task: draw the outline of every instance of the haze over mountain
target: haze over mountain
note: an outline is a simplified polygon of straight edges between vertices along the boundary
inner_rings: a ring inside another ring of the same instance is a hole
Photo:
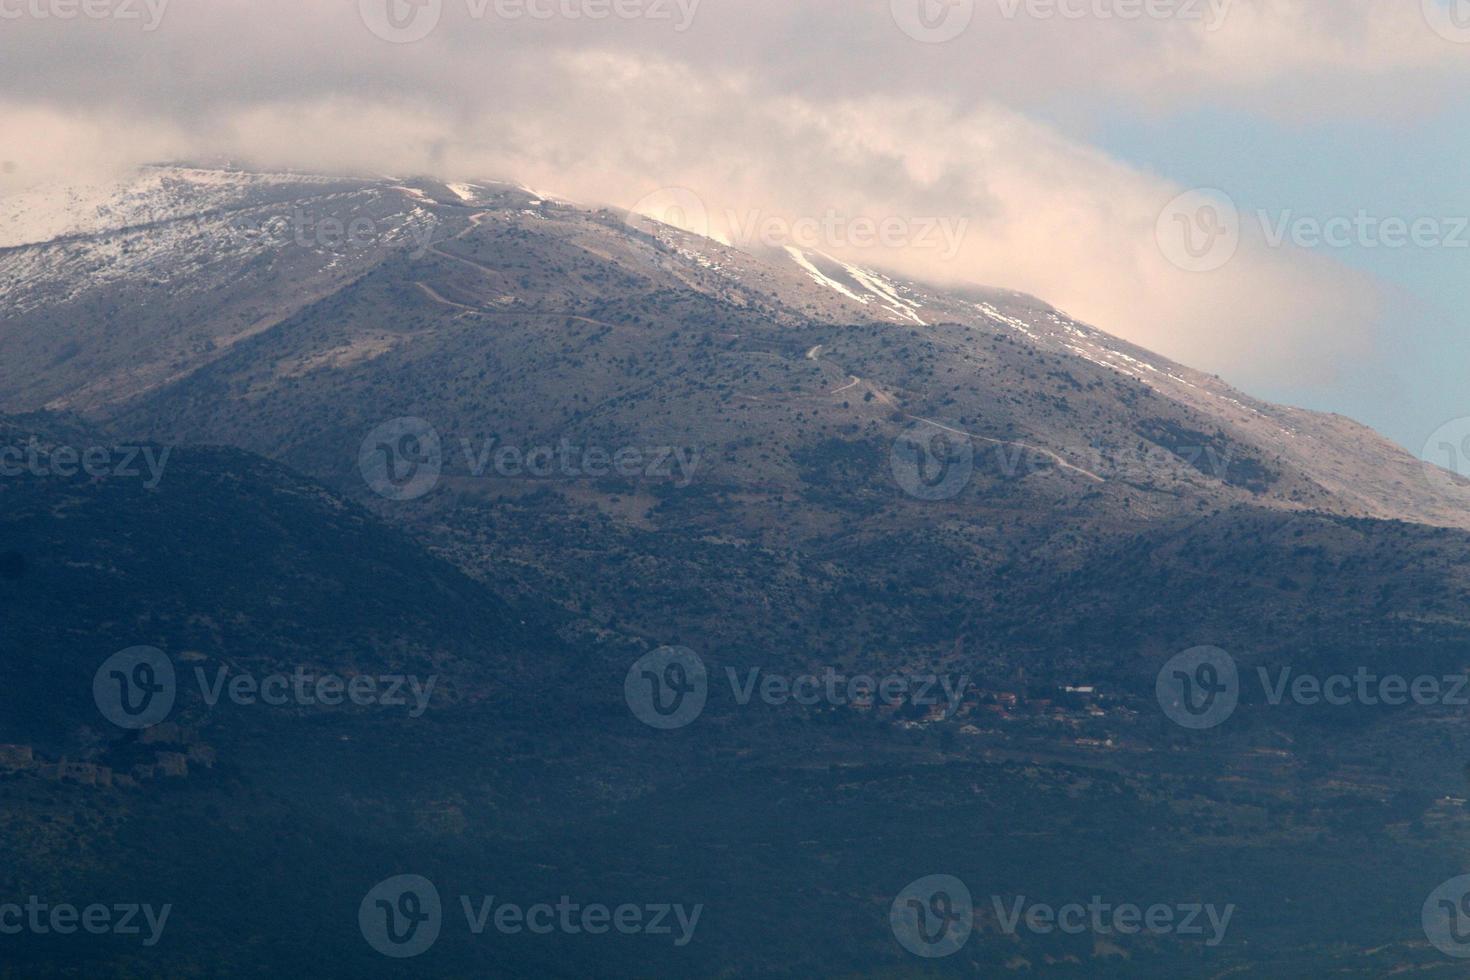
[[[1419,907],[1463,851],[1466,738],[1454,710],[1272,706],[1252,684],[1228,726],[1190,732],[1162,716],[1155,685],[1164,662],[1202,643],[1226,648],[1241,667],[1464,673],[1470,630],[1470,484],[1420,462],[1353,420],[1266,403],[1004,288],[938,288],[797,246],[742,250],[619,210],[557,200],[508,181],[311,175],[164,165],[115,186],[44,189],[0,200],[0,463],[39,459],[0,485],[3,715],[0,734],[42,761],[0,772],[12,891],[62,879],[158,891],[181,905],[174,940],[154,954],[96,944],[86,954],[93,971],[150,975],[392,975],[357,932],[357,904],[374,882],[409,870],[439,881],[449,916],[462,893],[706,903],[693,944],[449,933],[417,963],[443,976],[959,976],[1027,969],[1063,976],[1372,974],[1444,962],[1424,944]],[[277,713],[183,697],[170,730],[148,737],[107,727],[89,702],[91,673],[115,649],[154,645],[185,667],[436,675],[439,693],[424,715],[296,707]],[[1005,934],[988,904],[961,955],[920,961],[895,945],[888,908],[906,883],[942,868],[997,894],[1234,903],[1240,910],[1225,942]],[[749,670],[964,678],[953,709],[741,700]],[[643,725],[625,694],[629,664],[666,644],[694,650],[713,679],[703,716],[677,732]],[[123,445],[174,453],[152,482],[61,471],[67,449]],[[32,936],[14,960],[29,975],[63,975],[76,964]],[[139,778],[102,786],[98,768]]]
[[[808,446],[848,425],[889,440],[918,418],[964,429],[990,450],[1057,454],[1049,488],[1128,497],[1142,515],[1239,502],[1466,527],[1470,493],[1463,481],[1433,471],[1348,419],[1261,403],[1209,377],[1107,336],[1030,297],[998,290],[939,290],[794,247],[754,255],[647,220],[553,200],[508,183],[445,184],[423,179],[359,179],[153,166],[119,187],[41,190],[5,199],[0,407],[8,411],[67,410],[164,440],[194,441],[209,433],[324,475],[346,473],[366,429],[401,412],[461,426],[455,437],[480,436],[506,421],[535,419],[545,431],[598,430],[615,441],[662,436],[677,445],[710,447],[708,475],[734,485],[766,481]],[[734,445],[753,422],[787,440],[787,460],[741,450]],[[378,401],[366,378],[392,375],[392,402]],[[679,329],[693,315],[707,319],[701,330]],[[330,422],[308,407],[331,402]]]

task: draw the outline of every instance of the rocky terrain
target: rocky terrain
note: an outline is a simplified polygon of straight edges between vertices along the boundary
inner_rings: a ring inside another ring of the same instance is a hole
[[[65,881],[159,886],[197,911],[160,953],[96,946],[93,969],[148,976],[220,975],[204,948],[228,950],[238,976],[264,967],[358,977],[389,972],[355,928],[356,903],[374,882],[408,869],[469,889],[705,901],[707,922],[689,949],[448,936],[418,963],[442,976],[943,976],[1023,970],[1059,976],[1376,975],[1406,964],[1449,974],[1417,923],[1422,900],[1463,859],[1466,740],[1451,706],[1327,710],[1267,705],[1252,686],[1228,726],[1194,733],[1167,720],[1154,691],[1161,664],[1202,643],[1227,649],[1248,675],[1257,667],[1443,675],[1470,671],[1470,488],[1349,420],[1265,403],[1074,320],[1040,300],[999,289],[940,289],[797,249],[755,254],[611,209],[563,203],[512,183],[332,177],[157,166],[115,187],[38,191],[0,203],[0,565],[0,817],[22,855],[4,885]],[[1104,894],[1237,903],[1240,917],[1225,944],[1008,935],[987,919],[961,956],[929,963],[906,955],[887,928],[887,905],[907,882],[940,869],[1009,895]],[[210,703],[197,685],[182,692],[165,742],[119,731],[97,715],[92,674],[111,653],[140,645],[164,650],[182,672],[436,676],[435,708],[422,714]],[[665,644],[695,650],[712,672],[940,673],[969,681],[951,712],[918,705],[746,704],[716,684],[697,724],[661,733],[635,719],[623,689],[629,664]],[[45,942],[22,950],[23,975],[68,975]]]

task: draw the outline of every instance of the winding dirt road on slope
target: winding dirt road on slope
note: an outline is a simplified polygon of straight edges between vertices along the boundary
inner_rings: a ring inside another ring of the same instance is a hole
[[[1044,454],[1055,462],[1061,468],[1075,472],[1100,483],[1105,483],[1106,479],[1091,471],[1068,462],[1055,452],[1047,449],[1019,442],[996,439],[975,434],[946,425],[931,419],[904,413],[906,418],[934,426],[945,431],[993,444],[1012,446]]]
[[[1021,442],[1004,440],[978,435],[923,417],[903,412],[905,418],[934,426],[942,430],[971,439],[997,445],[1010,446],[1043,454],[1052,460],[1061,468],[1081,475],[1099,483],[1106,483],[1105,478],[1089,470],[1071,463],[1053,451]],[[849,383],[829,393],[833,395],[846,391],[860,384],[865,384],[868,391],[885,406],[900,409],[894,399],[874,384],[865,382],[859,376],[851,375]],[[807,352],[806,359],[818,360],[823,345],[817,345]]]
[[[576,314],[563,312],[514,309],[493,309],[471,306],[447,299],[426,283],[421,281],[414,282],[431,300],[462,311],[484,316],[537,317],[548,317],[574,321],[596,326],[617,329],[617,325]]]

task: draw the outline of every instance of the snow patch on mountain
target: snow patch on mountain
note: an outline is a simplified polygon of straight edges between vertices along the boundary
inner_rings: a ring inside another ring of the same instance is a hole
[[[384,190],[325,177],[150,167],[130,179],[91,187],[40,187],[0,201],[0,316],[16,316],[69,303],[82,295],[116,285],[165,286],[178,292],[201,292],[224,285],[247,262],[264,256],[277,261],[285,248],[308,253],[322,272],[331,273],[373,250],[415,243],[436,218],[422,207],[400,208],[375,221],[368,241],[360,246],[319,233],[312,223],[318,214],[359,213],[363,204],[384,202]]]
[[[437,203],[421,189],[406,185],[394,185],[392,189],[400,192],[419,202],[427,204]]]
[[[125,179],[97,185],[40,185],[0,199],[0,249],[169,221],[216,211],[238,205],[264,188],[297,185],[330,185],[332,178],[299,175],[221,171],[174,167],[148,167]]]
[[[878,310],[898,320],[905,320],[924,327],[928,325],[918,314],[921,304],[902,295],[902,287],[876,272],[843,262],[823,253],[815,253],[815,257],[789,244],[784,250],[812,281],[864,306],[872,307],[876,300]],[[825,272],[817,263],[818,259],[829,267]]]
[[[846,270],[859,283],[871,292],[893,312],[921,326],[928,326],[916,311],[922,307],[916,302],[906,299],[900,295],[898,286],[875,272],[850,265],[845,265]]]
[[[973,304],[975,308],[989,319],[1011,327],[1034,340],[1040,339],[1039,335],[1032,330],[1032,325],[1002,313],[990,303]]]
[[[808,275],[816,283],[833,290],[863,305],[870,303],[868,298],[860,296],[839,282],[829,277],[818,269],[810,260],[802,250],[789,245],[784,247],[787,253]]]

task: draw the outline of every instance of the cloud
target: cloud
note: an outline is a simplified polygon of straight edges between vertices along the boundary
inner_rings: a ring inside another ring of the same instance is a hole
[[[1390,109],[1420,113],[1449,100],[1470,73],[1470,28],[1459,30],[1448,16],[1449,0],[979,0],[519,0],[149,0],[163,5],[157,30],[148,31],[146,18],[0,19],[0,86],[15,100],[95,106],[105,103],[200,121],[229,106],[345,94],[381,100],[408,91],[447,106],[474,106],[508,92],[554,110],[556,93],[535,83],[534,65],[550,51],[599,50],[760,78],[765,89],[817,100],[944,93],[955,104],[998,102],[1026,112],[1113,99],[1169,110],[1208,101],[1267,112],[1326,112],[1350,117]],[[944,44],[923,43],[904,30],[904,7],[948,3],[963,16],[964,30]],[[429,13],[434,30],[414,44],[389,44],[366,26],[391,5]],[[0,12],[52,5],[57,0],[2,0]]]
[[[946,44],[921,44],[899,29],[887,0],[702,2],[688,30],[649,17],[605,20],[472,18],[466,0],[445,0],[438,28],[418,44],[390,44],[367,30],[353,3],[217,0],[212,4],[170,5],[157,32],[120,22],[29,22],[0,33],[0,157],[15,165],[0,176],[0,192],[31,180],[167,158],[224,156],[261,165],[358,172],[512,177],[572,199],[630,205],[659,188],[684,187],[697,194],[720,237],[732,240],[768,224],[789,230],[817,226],[824,250],[924,279],[986,283],[1028,291],[1140,344],[1249,384],[1331,377],[1341,364],[1370,354],[1381,296],[1363,274],[1247,236],[1233,262],[1208,274],[1179,269],[1159,249],[1154,227],[1162,208],[1182,190],[1100,153],[1064,117],[1100,99],[1161,111],[1211,100],[1278,112],[1426,111],[1425,79],[1464,78],[1467,50],[1431,30],[1416,4],[1341,0],[1327,8],[1300,0],[1235,0],[1215,31],[1206,22],[1033,16],[1024,0],[1013,18],[1002,0],[978,0],[967,31]],[[909,225],[888,247],[857,244],[862,223]],[[950,230],[935,248],[916,240],[925,221]]]
[[[868,97],[821,103],[793,96],[754,100],[748,78],[712,76],[665,63],[651,67],[617,56],[578,55],[547,66],[565,104],[589,107],[574,127],[562,127],[563,117],[499,117],[494,124],[514,136],[508,155],[492,154],[490,163],[570,198],[631,204],[663,187],[686,188],[696,194],[714,236],[747,245],[755,227],[792,234],[802,221],[819,235],[817,247],[844,259],[886,267],[919,279],[990,284],[1027,291],[1143,346],[1248,383],[1329,381],[1343,365],[1370,355],[1382,299],[1367,278],[1310,253],[1270,247],[1248,214],[1238,253],[1221,269],[1198,273],[1174,264],[1155,236],[1160,214],[1182,188],[1140,172],[1009,109],[993,105],[962,110],[922,97]],[[863,219],[870,228],[890,223],[901,231],[891,248],[853,233]],[[963,231],[952,246],[942,229]]]
[[[752,99],[794,98],[818,105],[865,99],[935,98],[960,111],[999,105],[1055,124],[1084,140],[1096,115],[1189,112],[1205,104],[1289,119],[1371,118],[1379,122],[1428,117],[1457,98],[1470,74],[1470,31],[1447,18],[1450,0],[1036,0],[538,0],[147,0],[95,0],[102,10],[136,12],[139,17],[34,17],[63,0],[0,0],[0,90],[12,104],[210,133],[220,122],[252,109],[342,100],[457,114],[468,122],[505,103],[573,123],[582,107],[564,104],[544,63],[572,53],[617,54],[654,72],[661,65],[684,65],[697,79],[745,78]],[[904,30],[905,6],[945,5],[964,15],[964,30],[944,44],[923,43]],[[416,43],[390,44],[368,26],[388,7],[430,13],[433,30]],[[660,95],[662,111],[679,117],[681,93]],[[156,30],[149,30],[149,8],[160,14]]]
[[[188,152],[193,142],[184,134],[157,120],[131,120],[109,113],[96,114],[0,100],[0,194],[12,193],[38,183],[90,183],[106,181],[149,161],[172,158]]]

